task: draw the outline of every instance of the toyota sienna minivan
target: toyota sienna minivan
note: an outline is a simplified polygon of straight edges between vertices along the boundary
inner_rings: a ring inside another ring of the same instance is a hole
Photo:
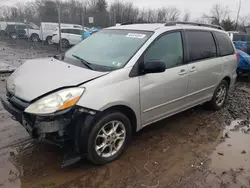
[[[237,56],[233,45],[227,33],[219,26],[182,22],[172,22],[165,24],[126,24],[101,30],[67,51],[63,54],[48,58],[28,60],[8,78],[6,88],[7,94],[0,99],[5,108],[27,131],[33,138],[52,141],[57,144],[62,145],[66,142],[70,142],[75,151],[86,156],[93,164],[105,164],[118,158],[125,149],[131,139],[132,133],[140,130],[148,125],[180,112],[201,104],[208,102],[215,111],[222,108],[226,101],[229,89],[235,84],[236,76]]]

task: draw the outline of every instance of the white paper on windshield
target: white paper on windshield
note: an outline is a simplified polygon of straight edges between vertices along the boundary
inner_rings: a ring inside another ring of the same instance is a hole
[[[141,39],[145,37],[147,35],[143,34],[133,33],[129,33],[125,36],[127,37],[136,38],[140,38]]]

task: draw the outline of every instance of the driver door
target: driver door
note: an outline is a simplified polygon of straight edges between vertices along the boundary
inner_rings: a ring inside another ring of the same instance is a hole
[[[180,31],[176,32],[168,33],[163,35],[154,42],[145,53],[143,59],[143,63],[152,60],[159,60],[165,62],[167,68],[165,72],[161,73],[156,73],[143,75],[139,77],[140,83],[141,117],[143,126],[154,122],[158,120],[180,111],[187,106],[186,99],[188,83],[188,69],[183,60],[184,58],[182,37],[182,33]]]

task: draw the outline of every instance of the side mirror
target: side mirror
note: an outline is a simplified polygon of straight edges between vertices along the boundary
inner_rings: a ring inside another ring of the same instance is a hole
[[[144,65],[142,72],[146,74],[149,73],[158,73],[165,72],[166,68],[166,64],[162,61],[158,60],[152,60],[145,62]]]

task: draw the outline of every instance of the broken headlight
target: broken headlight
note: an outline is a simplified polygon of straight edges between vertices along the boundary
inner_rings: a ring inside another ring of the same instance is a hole
[[[85,90],[84,88],[67,88],[69,89],[64,89],[48,95],[36,101],[30,105],[25,109],[25,112],[40,115],[53,113],[57,111],[63,110],[71,107],[75,105],[78,101]]]

